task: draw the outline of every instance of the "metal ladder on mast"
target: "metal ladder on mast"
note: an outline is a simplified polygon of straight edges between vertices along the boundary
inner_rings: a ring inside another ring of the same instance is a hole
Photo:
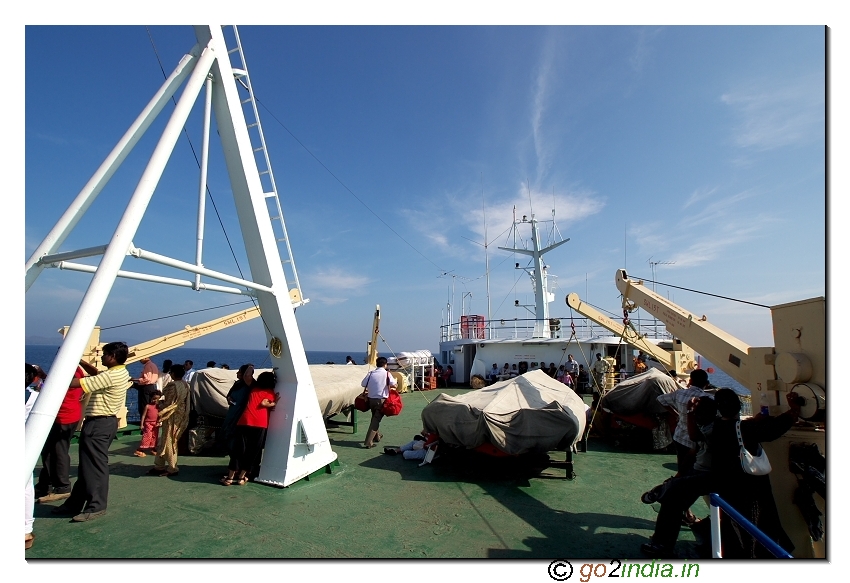
[[[232,40],[225,35],[228,46],[234,41],[235,45],[227,50],[230,57],[237,86],[240,90],[240,101],[245,117],[255,159],[263,188],[264,195],[271,219],[293,309],[310,302],[303,295],[296,269],[277,189],[261,124],[256,101],[251,83],[247,65],[236,25],[222,26],[223,31],[230,27],[233,34]]]

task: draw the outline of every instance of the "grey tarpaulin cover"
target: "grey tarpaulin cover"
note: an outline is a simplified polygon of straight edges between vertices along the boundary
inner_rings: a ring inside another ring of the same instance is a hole
[[[556,449],[563,439],[568,446],[574,444],[584,432],[586,422],[585,403],[572,389],[537,369],[517,377],[496,383],[491,386],[453,397],[442,393],[422,410],[423,429],[437,433],[444,442],[472,449],[488,442],[508,454],[514,455],[529,452],[544,452]]]
[[[615,415],[630,416],[642,414],[650,416],[666,413],[666,409],[656,400],[659,395],[677,390],[680,386],[672,377],[651,367],[645,372],[626,379],[602,396],[599,405],[604,410]]]
[[[319,404],[323,417],[327,418],[333,416],[354,403],[354,399],[364,390],[359,384],[369,371],[369,365],[309,365]],[[192,407],[199,416],[209,415],[222,418],[226,416],[228,405],[225,397],[236,380],[236,370],[228,370],[216,368],[208,368],[197,371],[192,380],[190,390]],[[258,377],[260,373],[270,369],[255,369],[254,378]]]

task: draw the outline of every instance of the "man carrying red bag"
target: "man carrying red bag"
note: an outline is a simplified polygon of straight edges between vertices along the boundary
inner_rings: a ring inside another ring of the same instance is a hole
[[[368,448],[374,447],[374,442],[379,442],[383,436],[378,431],[381,420],[384,416],[383,406],[389,395],[390,388],[395,388],[398,384],[387,369],[387,358],[378,356],[376,363],[377,368],[369,373],[361,382],[361,386],[365,388],[368,395],[368,401],[372,416],[368,432],[363,447]]]

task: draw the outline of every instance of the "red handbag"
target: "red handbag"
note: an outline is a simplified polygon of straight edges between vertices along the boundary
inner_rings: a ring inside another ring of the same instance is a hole
[[[398,391],[394,389],[390,389],[388,398],[384,402],[382,408],[382,413],[386,416],[394,416],[399,414],[403,407],[402,400]]]
[[[366,396],[366,391],[357,396],[354,401],[354,408],[362,412],[365,412],[369,411],[369,407],[368,400]]]

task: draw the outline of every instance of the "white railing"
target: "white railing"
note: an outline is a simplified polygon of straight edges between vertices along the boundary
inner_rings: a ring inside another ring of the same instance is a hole
[[[535,327],[539,320],[534,319],[516,319],[502,319],[484,323],[483,329],[472,325],[462,326],[461,322],[441,326],[440,342],[463,339],[530,339],[535,337]],[[615,334],[587,318],[550,318],[548,324],[551,338],[560,338],[569,339],[572,335],[574,325],[576,339],[581,340],[602,336],[610,336]],[[669,340],[673,338],[662,323],[651,318],[631,320],[636,329],[647,338]]]

